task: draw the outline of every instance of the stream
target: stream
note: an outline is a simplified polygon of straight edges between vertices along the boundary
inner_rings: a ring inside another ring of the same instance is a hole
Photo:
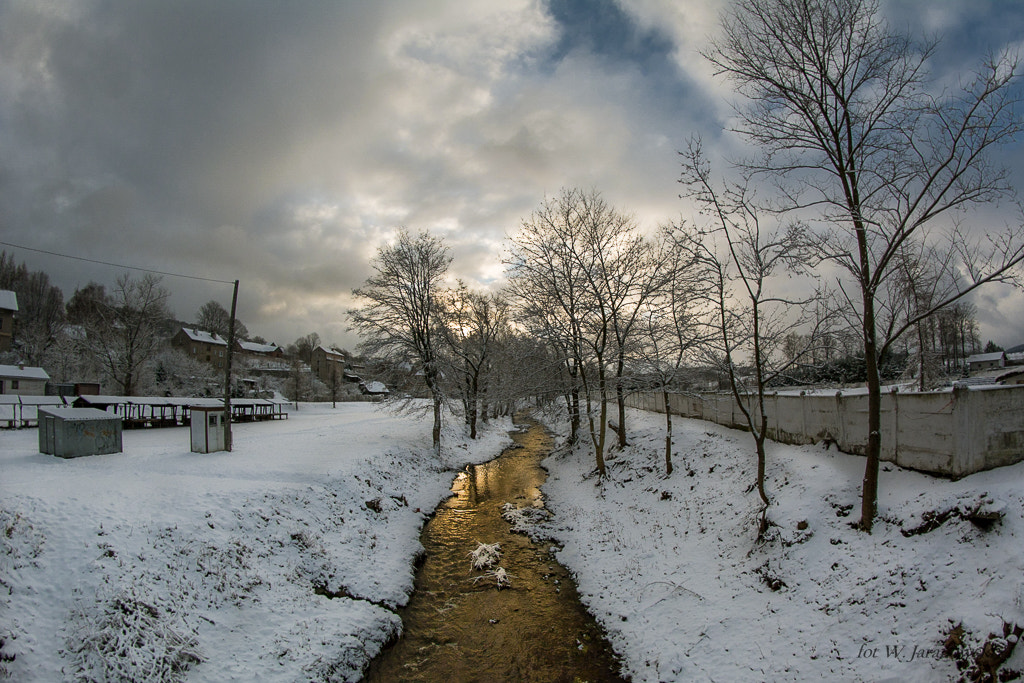
[[[372,663],[364,679],[371,682],[418,681],[535,681],[539,682],[580,681],[604,682],[621,681],[614,656],[594,619],[582,608],[570,573],[555,561],[551,542],[532,543],[527,536],[510,532],[510,524],[501,516],[506,502],[518,507],[540,507],[540,487],[548,475],[539,464],[552,448],[552,439],[541,424],[528,419],[513,436],[515,443],[496,459],[482,465],[471,466],[458,475],[452,487],[454,495],[439,508],[420,536],[426,554],[417,572],[414,595],[401,613],[404,634]],[[473,569],[471,554],[481,544],[500,544],[500,556],[490,569]],[[494,572],[501,568],[507,573],[509,585],[499,588]]]

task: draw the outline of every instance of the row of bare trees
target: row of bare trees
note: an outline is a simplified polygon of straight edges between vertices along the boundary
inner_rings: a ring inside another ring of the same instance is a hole
[[[739,0],[723,14],[721,33],[703,56],[737,88],[734,131],[748,142],[751,153],[740,159],[709,159],[698,138],[682,153],[684,195],[695,209],[694,217],[645,235],[631,216],[607,204],[596,190],[567,189],[543,202],[510,238],[507,301],[469,294],[464,288],[438,293],[450,261],[442,244],[425,233],[415,240],[403,232],[397,246],[381,250],[376,262],[377,275],[356,293],[372,302],[352,313],[355,326],[368,337],[367,350],[416,357],[434,398],[435,440],[438,444],[445,371],[460,377],[466,413],[474,415],[487,360],[480,350],[516,329],[544,349],[531,351],[549,379],[543,391],[560,393],[568,409],[572,440],[588,434],[598,474],[604,475],[613,401],[618,409],[613,428],[617,447],[627,444],[625,393],[644,384],[667,391],[695,364],[718,363],[745,417],[756,444],[758,493],[767,510],[764,393],[773,382],[834,353],[837,339],[856,340],[869,399],[867,452],[859,527],[870,532],[876,512],[880,446],[880,400],[884,360],[900,347],[914,350],[923,387],[936,345],[953,362],[975,346],[972,312],[964,297],[986,283],[1019,283],[1024,241],[1020,226],[978,229],[966,222],[971,210],[1014,196],[1008,173],[991,154],[1022,131],[1015,55],[991,55],[961,87],[937,88],[926,69],[936,43],[919,44],[886,25],[876,0]],[[671,415],[666,415],[666,470],[671,472]],[[712,160],[726,170],[715,175]]]
[[[393,243],[380,248],[371,263],[375,273],[353,294],[365,303],[349,312],[351,324],[362,336],[361,350],[376,361],[394,367],[402,367],[421,381],[431,401],[433,448],[440,454],[443,408],[449,401],[460,405],[471,438],[477,438],[478,420],[500,410],[504,411],[519,398],[537,394],[535,369],[545,364],[538,357],[538,345],[516,333],[511,323],[510,308],[504,295],[470,290],[462,281],[451,287],[447,279],[451,258],[443,241],[425,231],[415,236],[402,229]]]
[[[839,268],[834,287],[845,321],[861,333],[869,402],[866,465],[863,482],[860,528],[870,532],[876,512],[880,445],[880,361],[905,333],[986,283],[1018,281],[1024,246],[1019,227],[983,231],[983,236],[965,228],[965,216],[972,209],[1013,195],[1008,172],[992,157],[993,150],[1017,137],[1024,125],[1018,111],[1017,58],[1011,54],[991,55],[960,88],[941,89],[930,80],[927,67],[937,43],[917,43],[887,25],[875,0],[739,0],[723,17],[721,34],[704,56],[734,84],[739,95],[736,129],[757,151],[735,163],[742,178],[772,188],[772,211],[808,231],[820,259]]]

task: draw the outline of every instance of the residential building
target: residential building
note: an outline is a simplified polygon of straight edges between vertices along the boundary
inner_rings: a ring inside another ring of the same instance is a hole
[[[189,327],[183,327],[174,336],[171,341],[173,346],[182,350],[193,359],[207,363],[216,368],[223,369],[226,363],[226,353],[228,345],[226,340],[215,333],[208,332]]]
[[[25,396],[41,396],[45,395],[49,374],[40,367],[27,367],[23,365],[0,365],[0,394],[13,394]]]
[[[1006,367],[1006,353],[1000,350],[999,352],[976,354],[967,358],[966,362],[968,373],[972,374],[983,371]]]
[[[264,344],[240,340],[236,340],[234,348],[234,353],[255,358],[284,358],[284,350],[279,346],[275,344]]]
[[[14,321],[15,315],[18,311],[18,306],[16,293],[9,290],[0,290],[0,352],[7,351],[12,348]]]
[[[311,358],[311,368],[316,377],[329,386],[333,380],[339,383],[344,381],[345,371],[349,359],[343,351],[335,348],[329,349],[319,344],[313,351]]]

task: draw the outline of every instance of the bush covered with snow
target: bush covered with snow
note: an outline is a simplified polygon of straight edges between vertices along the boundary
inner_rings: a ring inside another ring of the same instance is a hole
[[[75,680],[101,683],[109,681],[152,681],[171,682],[183,680],[190,667],[203,661],[195,632],[184,625],[173,607],[163,604],[156,596],[144,595],[135,586],[128,586],[106,596],[80,599],[69,615],[64,655],[68,660]]]

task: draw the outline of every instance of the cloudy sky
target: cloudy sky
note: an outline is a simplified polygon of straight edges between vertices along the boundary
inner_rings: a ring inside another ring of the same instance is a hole
[[[739,142],[722,133],[730,114],[728,90],[699,56],[726,0],[302,0],[0,0],[0,241],[104,261],[227,281],[240,278],[239,316],[252,332],[282,344],[315,330],[326,341],[355,346],[344,312],[353,305],[350,292],[370,274],[368,261],[399,226],[432,230],[452,248],[454,274],[477,286],[500,286],[503,239],[549,195],[571,186],[594,188],[649,229],[686,211],[679,194],[677,152],[695,132],[716,152],[736,153]],[[892,0],[884,9],[896,24],[944,36],[934,67],[945,79],[1024,36],[1024,2]],[[110,285],[122,271],[115,268],[2,246],[32,269],[46,270],[67,296],[90,280]],[[994,289],[979,299],[983,338],[1009,345],[1024,342],[1024,303],[1012,292]],[[229,285],[166,277],[176,315],[187,321],[211,298],[230,306]],[[1008,153],[1018,187],[1024,188],[1020,146]]]

